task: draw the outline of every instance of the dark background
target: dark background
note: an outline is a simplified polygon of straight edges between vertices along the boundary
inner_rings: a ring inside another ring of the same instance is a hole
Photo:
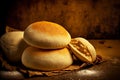
[[[120,0],[0,0],[0,35],[4,34],[5,32],[5,27],[7,26],[22,30],[26,30],[24,29],[30,24],[36,21],[40,21],[45,20],[55,22],[65,27],[70,33],[72,37],[76,37],[80,36],[85,38],[94,39],[120,39]]]

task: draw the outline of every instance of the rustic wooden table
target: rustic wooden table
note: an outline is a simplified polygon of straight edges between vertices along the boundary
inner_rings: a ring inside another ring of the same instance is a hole
[[[120,40],[88,40],[95,46],[97,54],[101,55],[106,61],[100,64],[93,66],[91,66],[91,67],[76,71],[71,71],[71,72],[60,75],[48,77],[36,77],[24,79],[25,80],[120,80]]]

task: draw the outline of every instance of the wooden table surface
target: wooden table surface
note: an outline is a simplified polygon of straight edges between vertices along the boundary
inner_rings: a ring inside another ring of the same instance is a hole
[[[71,72],[60,75],[48,77],[39,77],[27,78],[23,80],[120,80],[120,40],[89,40],[94,46],[96,49],[97,54],[101,55],[106,61],[100,64],[92,66],[91,67],[76,71],[71,71]]]

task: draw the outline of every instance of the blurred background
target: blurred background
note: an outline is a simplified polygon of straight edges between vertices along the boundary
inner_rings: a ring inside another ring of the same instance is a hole
[[[7,25],[8,26],[16,29],[23,30],[30,24],[37,21],[42,21],[44,20],[54,22],[59,24],[65,27],[71,35],[73,38],[78,36],[83,37],[89,39],[120,39],[120,0],[0,0],[0,36],[5,33],[5,29]]]

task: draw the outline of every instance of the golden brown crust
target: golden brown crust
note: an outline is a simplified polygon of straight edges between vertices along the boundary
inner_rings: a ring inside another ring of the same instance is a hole
[[[67,36],[68,34],[64,28],[60,25],[55,23],[44,21],[39,21],[41,22],[36,22],[30,25],[32,27],[30,28],[40,33],[42,33],[53,36],[55,35],[56,37],[58,35]]]
[[[24,39],[29,45],[40,48],[45,49],[57,49],[62,48],[67,46],[71,40],[71,37],[67,30],[66,30],[61,26],[58,24],[51,22],[43,21],[39,21],[41,22],[37,22],[33,23],[27,27],[24,33]]]

